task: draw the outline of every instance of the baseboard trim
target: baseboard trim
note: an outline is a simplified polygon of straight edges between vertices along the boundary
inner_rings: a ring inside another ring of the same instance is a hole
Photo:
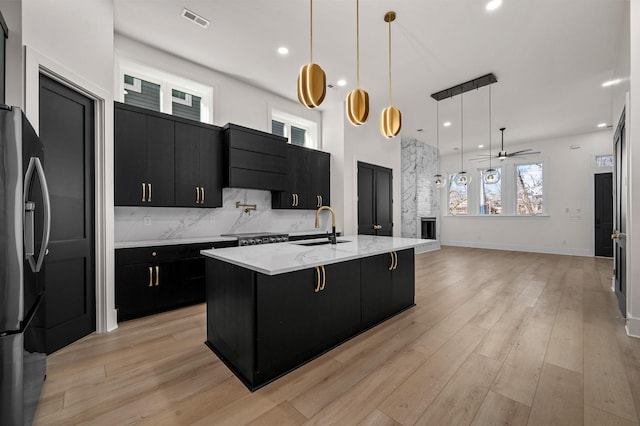
[[[440,250],[440,242],[436,241],[437,242],[432,242],[428,243],[418,246],[415,247],[415,254],[419,254],[433,251]]]
[[[574,256],[593,257],[594,255],[590,249],[571,249],[539,247],[534,247],[506,244],[501,244],[482,242],[452,241],[442,240],[441,243],[444,246],[451,246],[477,248],[488,249],[512,251],[528,252],[550,254],[569,255]]]
[[[631,337],[640,338],[640,318],[636,318],[627,316],[627,323],[625,327],[627,335]]]

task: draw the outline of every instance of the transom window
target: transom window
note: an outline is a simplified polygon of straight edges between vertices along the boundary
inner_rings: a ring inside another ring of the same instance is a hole
[[[315,149],[319,149],[318,138],[318,127],[317,123],[311,121],[288,113],[272,110],[271,125],[271,133],[288,138],[289,143],[296,145]]]

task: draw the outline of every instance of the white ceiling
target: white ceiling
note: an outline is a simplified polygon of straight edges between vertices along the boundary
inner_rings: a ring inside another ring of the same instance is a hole
[[[360,0],[361,87],[369,92],[372,113],[366,126],[378,127],[379,112],[388,105],[388,25],[382,18],[388,10],[396,11],[397,19],[392,24],[392,70],[393,104],[401,110],[403,118],[402,137],[414,137],[434,145],[436,140],[436,102],[429,95],[492,71],[499,81],[492,85],[492,135],[494,150],[500,139],[499,127],[506,126],[505,145],[546,138],[594,132],[598,123],[612,121],[612,89],[601,86],[604,81],[628,76],[614,75],[629,6],[629,0],[504,0],[500,8],[492,12],[485,11],[485,0]],[[305,0],[115,0],[115,28],[116,32],[267,89],[297,102],[296,79],[300,67],[309,62],[309,2]],[[348,86],[329,90],[322,107],[342,101],[356,83],[355,0],[315,0],[314,5],[313,60],[325,70],[328,83],[345,78]],[[489,112],[488,91],[487,87],[464,94],[464,139],[465,151],[489,140]],[[454,124],[448,128],[440,127],[440,145],[444,155],[460,144],[460,96],[439,102],[441,122],[450,121]],[[205,30],[180,16],[185,7],[212,21]],[[285,58],[276,53],[280,45],[288,46],[290,53]]]

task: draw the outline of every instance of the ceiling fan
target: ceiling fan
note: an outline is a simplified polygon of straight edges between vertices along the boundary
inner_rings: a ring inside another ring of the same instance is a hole
[[[501,134],[501,149],[498,154],[495,158],[502,160],[513,157],[524,157],[528,155],[540,154],[540,151],[534,151],[531,149],[527,149],[516,151],[511,153],[507,153],[504,149],[504,133],[505,127],[500,128]],[[482,155],[473,159],[475,161],[485,161],[491,158],[495,157],[491,155]]]

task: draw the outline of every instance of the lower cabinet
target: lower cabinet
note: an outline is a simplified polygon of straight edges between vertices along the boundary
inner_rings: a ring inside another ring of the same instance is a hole
[[[360,308],[359,261],[346,262],[273,276],[257,274],[256,292],[258,301],[257,308],[256,336],[257,350],[257,379],[269,380],[300,364],[313,356],[334,346],[355,333],[360,322]]]
[[[371,326],[404,309],[414,304],[415,287],[414,250],[410,249],[373,256],[361,260],[361,286],[362,308],[362,321],[365,326]]]
[[[228,245],[224,243],[209,243],[207,244],[179,245],[120,249],[116,250],[116,306],[118,313],[118,321],[123,321],[188,305],[204,302],[206,281],[205,272],[205,258],[199,254],[200,250]]]
[[[206,258],[207,292],[207,344],[249,389],[253,391],[383,320],[413,305],[415,281],[413,248],[401,251],[275,275],[267,275],[211,258]]]

